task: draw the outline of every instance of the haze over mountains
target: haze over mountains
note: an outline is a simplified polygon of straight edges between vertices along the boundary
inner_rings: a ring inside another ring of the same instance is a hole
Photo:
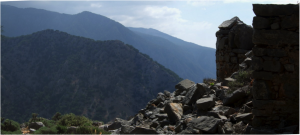
[[[186,78],[196,82],[202,82],[204,77],[216,78],[215,49],[209,48],[186,42],[153,29],[133,28],[127,28],[115,21],[103,16],[85,11],[81,13],[73,15],[63,14],[39,9],[29,8],[23,9],[5,5],[1,5],[1,24],[4,28],[4,36],[19,36],[47,29],[51,29],[63,31],[70,34],[89,38],[97,40],[120,40],[127,44],[129,44],[138,49],[139,51],[148,55],[154,60],[175,72],[177,74],[182,78]]]
[[[2,60],[1,75],[1,111],[2,117],[8,118],[20,122],[25,122],[31,117],[31,113],[37,113],[42,117],[51,118],[57,111],[63,114],[70,113],[86,116],[91,119],[107,122],[117,117],[126,118],[136,113],[139,109],[144,107],[148,101],[156,97],[157,93],[166,90],[173,90],[175,84],[182,80],[173,72],[154,61],[146,55],[141,53],[136,49],[117,40],[101,41],[71,35],[64,32],[49,30],[44,30],[29,35],[14,37],[2,37],[1,44],[1,54]]]

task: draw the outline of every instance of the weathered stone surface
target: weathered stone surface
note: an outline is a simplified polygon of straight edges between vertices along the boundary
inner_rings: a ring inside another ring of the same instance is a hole
[[[171,122],[176,122],[181,119],[181,118],[183,114],[182,104],[180,103],[170,103],[166,104],[164,111],[166,112],[169,118],[170,121],[171,119]]]
[[[212,107],[212,111],[218,112],[220,114],[226,116],[228,116],[236,112],[237,111],[233,108],[227,106],[223,106],[219,105],[220,106],[215,106],[213,109]]]
[[[286,71],[293,72],[294,70],[294,65],[292,64],[285,64],[284,67]]]
[[[276,100],[259,100],[253,99],[253,102],[252,100],[253,105],[256,109],[260,109],[271,108],[275,106],[285,106],[287,105],[286,101]]]
[[[254,44],[259,45],[263,44],[265,45],[269,45],[276,46],[284,44],[296,45],[299,44],[299,34],[297,33],[285,30],[254,30],[253,36],[253,40],[252,40]]]
[[[265,48],[261,48],[257,46],[256,46],[252,49],[254,56],[265,56],[267,54],[267,50]]]
[[[254,55],[253,54],[252,50],[248,51],[245,55],[246,57],[250,58]]]
[[[42,122],[33,122],[29,124],[28,128],[32,128],[37,130],[42,127],[46,127],[45,126]]]
[[[248,113],[252,112],[252,109],[248,106],[245,104],[244,104],[240,111],[240,112],[244,113]]]
[[[207,98],[202,98],[197,100],[196,103],[198,110],[202,110],[205,111],[209,110],[214,106],[214,102],[213,98],[209,97]]]
[[[267,49],[266,51],[268,56],[277,57],[283,57],[288,55],[286,53],[285,50],[281,49]]]
[[[256,99],[269,99],[271,98],[270,93],[270,89],[268,85],[267,85],[265,81],[261,80],[255,79],[253,83],[253,98]]]
[[[223,37],[219,42],[218,47],[217,45],[218,49],[223,49],[225,45],[228,45],[228,37]]]
[[[36,130],[32,128],[30,128],[29,131],[29,133],[33,134]]]
[[[267,71],[276,72],[280,72],[281,71],[283,66],[281,65],[280,61],[264,61],[263,64],[263,70]]]
[[[195,84],[194,82],[187,79],[186,79],[184,80],[183,80],[176,85],[175,84],[175,88],[181,91],[187,90],[189,88]]]
[[[234,92],[229,94],[225,94],[225,96],[223,100],[223,105],[226,105],[224,106],[229,105],[235,103],[235,102],[240,100],[247,96],[245,91],[246,91],[247,88],[248,90],[248,86],[244,86],[246,87],[243,87],[234,91]]]
[[[253,23],[252,24],[254,29],[263,29],[270,28],[270,22],[267,18],[256,16],[254,17],[253,18]]]
[[[225,122],[224,126],[223,127],[223,128],[225,132],[225,134],[232,134],[233,132],[233,126],[231,125],[234,125],[230,122]]]
[[[130,125],[130,122],[127,121],[120,118],[116,118],[114,122],[110,125],[108,126],[108,130],[114,130],[122,127],[122,125]]]
[[[291,100],[298,100],[299,98],[299,82],[298,84],[290,83],[285,83],[283,86],[285,96]]]
[[[238,114],[235,118],[237,122],[242,121],[245,123],[249,123],[252,119],[253,117],[252,113],[246,113],[242,114]]]
[[[298,125],[295,125],[291,126],[283,128],[275,129],[274,131],[276,132],[274,133],[281,134],[289,132],[289,134],[293,134],[299,126]]]
[[[125,125],[121,127],[120,134],[129,134],[135,127],[127,125]]]
[[[208,133],[217,133],[217,129],[220,122],[220,119],[218,119],[210,117],[204,116],[200,116],[202,117],[194,119],[186,125],[189,127],[193,127],[192,128],[201,130],[202,131]]]
[[[169,91],[165,90],[164,89],[164,94],[168,97],[172,96],[171,95],[171,93]]]
[[[227,35],[229,32],[229,30],[220,30],[216,32],[216,37],[220,36],[221,35]]]
[[[271,24],[271,29],[276,30],[280,28],[280,26],[278,22]]]
[[[252,60],[252,66],[253,70],[258,70],[256,71],[261,70],[262,70],[263,66],[263,60],[259,57],[253,57]]]
[[[252,42],[253,28],[251,26],[244,24],[240,24],[233,27],[229,33],[229,44],[231,47],[232,48],[244,49],[248,51],[248,50],[253,49],[251,48],[255,45]]]
[[[253,71],[252,76],[254,79],[267,80],[272,80],[273,79],[273,75],[272,72],[258,71]]]
[[[233,53],[244,54],[248,52],[250,50],[240,49],[232,49],[232,51]]]
[[[142,127],[136,127],[129,133],[132,134],[158,134],[158,132],[152,129],[150,129]]]
[[[294,13],[296,13],[296,15],[299,11],[299,6],[296,4],[281,5],[267,4],[253,4],[253,10],[256,16],[275,16],[286,15],[290,15]]]
[[[158,93],[157,97],[152,103],[156,105],[157,105],[161,102],[164,102],[165,100],[165,95],[162,93]]]
[[[241,22],[239,18],[237,17],[233,17],[232,19],[224,21],[221,25],[218,26],[218,28],[223,29],[229,29],[233,27],[238,21]]]
[[[197,85],[192,86],[188,91],[188,92],[182,102],[184,104],[191,104],[195,102],[196,102],[196,100],[202,97],[204,97],[202,96],[206,93],[206,89],[207,89],[209,88],[205,85],[207,84],[201,83],[197,83]]]
[[[281,24],[282,28],[286,29],[287,28],[299,28],[299,15],[294,14],[294,15],[289,16],[285,16],[282,21]]]
[[[238,63],[238,61],[237,57],[231,57],[230,59],[231,63]]]

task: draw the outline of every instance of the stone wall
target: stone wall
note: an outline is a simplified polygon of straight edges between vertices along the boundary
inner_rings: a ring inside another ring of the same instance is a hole
[[[299,5],[292,5],[294,4],[285,5],[253,4],[253,10],[256,16],[253,19],[253,25],[254,31],[252,40],[255,45],[251,52],[253,52],[252,65],[254,70],[253,75],[254,80],[253,87],[253,108],[252,112],[254,116],[252,123],[253,128],[270,128],[272,129],[281,128],[293,125],[299,125]]]
[[[234,17],[231,19],[223,22],[219,27],[220,30],[216,32],[217,41],[216,46],[216,53],[217,81],[220,82],[224,81],[224,78],[229,77],[233,73],[239,70],[239,64],[243,62],[246,57],[245,54],[246,53],[252,49],[254,45],[252,41],[253,28],[249,25],[244,24],[238,17]]]

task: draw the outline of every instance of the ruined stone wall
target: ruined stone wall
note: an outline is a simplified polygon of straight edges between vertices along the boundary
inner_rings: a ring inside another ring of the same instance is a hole
[[[253,52],[252,65],[254,70],[253,75],[254,80],[253,87],[253,108],[252,112],[254,116],[252,123],[254,128],[260,128],[264,127],[273,129],[286,127],[293,125],[299,125],[299,5],[269,5],[253,4],[253,10],[256,16],[253,19],[253,25],[254,31],[252,40],[255,45],[252,51]]]
[[[251,26],[244,24],[238,17],[234,17],[231,19],[223,22],[219,27],[220,30],[216,32],[217,41],[216,44],[216,53],[217,81],[220,82],[224,81],[224,78],[230,77],[232,73],[233,73],[239,70],[239,64],[243,62],[246,57],[245,54],[246,53],[252,49],[254,45],[252,41],[253,28]]]

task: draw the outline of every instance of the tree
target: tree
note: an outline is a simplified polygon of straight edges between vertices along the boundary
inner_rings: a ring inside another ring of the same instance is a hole
[[[32,117],[31,121],[34,121],[35,122],[38,115],[37,113],[32,113]]]
[[[52,118],[52,120],[57,121],[61,119],[62,118],[61,113],[57,112],[56,113]]]

